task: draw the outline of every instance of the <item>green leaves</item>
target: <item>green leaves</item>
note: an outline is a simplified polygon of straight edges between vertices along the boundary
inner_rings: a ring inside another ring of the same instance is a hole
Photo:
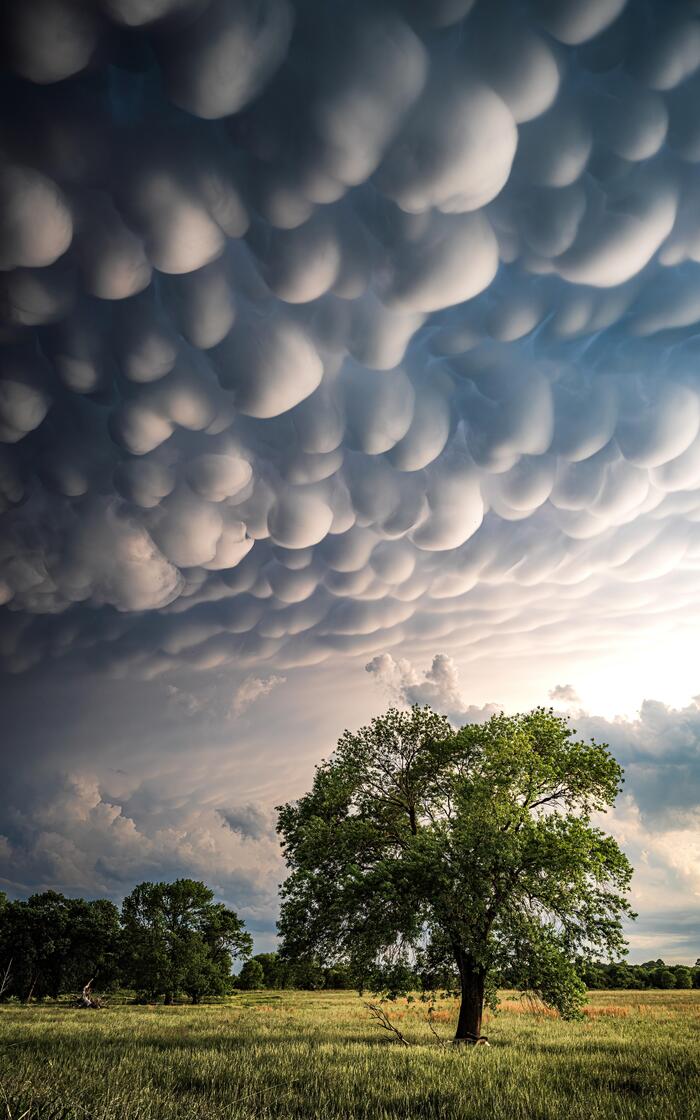
[[[507,961],[522,960],[526,982],[566,1014],[573,1014],[581,993],[573,958],[586,947],[601,953],[619,953],[623,945],[621,918],[631,913],[625,896],[632,868],[613,839],[591,825],[590,814],[614,804],[623,773],[605,745],[578,741],[566,721],[545,707],[517,716],[495,715],[486,724],[470,724],[454,733],[445,719],[426,708],[414,707],[408,713],[392,709],[355,733],[345,731],[333,756],[318,767],[311,791],[299,801],[280,807],[278,824],[290,873],[284,885],[280,926],[285,952],[348,962],[358,975],[389,978],[397,959],[411,967],[432,940],[441,946],[439,957],[475,961],[474,968],[496,971]]]
[[[91,976],[102,991],[111,987],[118,978],[119,913],[115,905],[107,900],[70,899],[54,891],[46,891],[23,901],[8,902],[0,908],[0,961],[12,961],[11,979],[5,993],[22,999],[47,996],[56,997],[62,992],[80,990]]]
[[[170,998],[183,991],[196,1001],[204,994],[223,994],[230,986],[232,958],[250,955],[253,941],[235,912],[214,901],[214,894],[203,882],[180,878],[172,883],[141,883],[123,901],[122,912],[125,980],[136,989],[153,996],[163,994]]]

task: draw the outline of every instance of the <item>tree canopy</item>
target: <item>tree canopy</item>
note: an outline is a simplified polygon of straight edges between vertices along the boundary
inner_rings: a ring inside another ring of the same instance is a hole
[[[632,913],[625,896],[633,870],[613,838],[592,823],[592,816],[615,803],[623,773],[606,746],[577,740],[566,720],[543,708],[515,716],[497,715],[454,732],[447,720],[424,706],[406,711],[392,709],[355,733],[346,730],[331,758],[319,764],[310,793],[279,808],[278,825],[290,874],[283,886],[280,925],[284,953],[293,959],[318,954],[324,961],[350,964],[360,986],[399,988],[421,959],[437,971],[448,963],[457,970],[462,997],[456,1038],[472,1042],[480,1036],[483,1006],[490,987],[505,969],[516,965],[520,983],[568,1017],[577,1015],[585,990],[575,963],[580,955],[618,956],[625,950],[621,918]]]
[[[214,901],[214,892],[203,883],[189,879],[179,879],[172,883],[141,883],[125,898],[122,907],[126,967],[135,988],[152,997],[163,995],[166,1002],[172,1002],[178,992],[186,992],[196,1003],[204,994],[223,994],[230,987],[233,958],[248,956],[252,950],[252,939],[234,911]]]
[[[237,987],[242,990],[257,990],[265,987],[265,972],[262,963],[253,957],[245,962],[237,978]]]
[[[7,902],[0,908],[0,965],[8,970],[6,997],[14,995],[21,999],[58,996],[63,991],[80,989],[90,978],[98,978],[101,986],[108,989],[119,975],[120,929],[118,908],[109,900],[70,899],[55,891],[47,891],[22,900]]]

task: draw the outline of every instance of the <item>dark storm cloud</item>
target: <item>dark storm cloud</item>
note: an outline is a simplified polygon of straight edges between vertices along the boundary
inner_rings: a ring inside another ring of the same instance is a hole
[[[259,806],[252,804],[245,804],[239,806],[218,810],[230,829],[244,838],[258,840],[264,837],[274,836],[275,830],[274,819]]]
[[[695,109],[700,72],[700,25],[695,4],[613,0],[465,0],[323,3],[310,0],[13,0],[4,6],[0,194],[0,601],[5,602],[0,657],[14,671],[57,657],[147,677],[182,666],[205,670],[228,664],[306,664],[344,653],[370,655],[402,640],[430,643],[458,634],[476,649],[522,650],[535,628],[552,649],[576,628],[579,642],[629,629],[642,612],[687,612],[699,554],[700,411],[695,334],[700,318],[700,140]]]
[[[54,774],[51,783],[30,783],[7,794],[0,813],[0,887],[16,896],[58,885],[70,894],[103,895],[120,899],[135,882],[146,879],[172,879],[184,874],[207,880],[221,897],[233,902],[254,922],[269,923],[276,911],[276,887],[281,871],[278,844],[268,810],[252,803],[220,810],[198,790],[188,796],[170,786],[166,780],[111,781],[117,790],[109,791],[109,784],[84,773]]]
[[[700,709],[695,702],[679,710],[655,700],[644,700],[636,720],[605,720],[600,717],[577,715],[576,724],[580,733],[609,743],[615,755],[625,768],[626,790],[631,793],[646,820],[667,827],[673,824],[695,828],[700,837]]]

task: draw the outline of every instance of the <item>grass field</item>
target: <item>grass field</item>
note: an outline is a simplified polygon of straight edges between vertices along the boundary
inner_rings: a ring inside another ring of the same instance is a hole
[[[114,1005],[97,1012],[75,1010],[65,1005],[0,1006],[0,1117],[4,1120],[286,1120],[388,1120],[430,1117],[460,1120],[658,1120],[695,1120],[700,1117],[700,992],[593,992],[584,1023],[567,1023],[536,1012],[513,996],[484,1025],[492,1045],[465,1049],[439,1043],[428,1028],[425,1005],[400,1001],[388,1007],[411,1046],[395,1043],[372,1021],[357,994],[341,992],[243,992],[225,1003],[188,1007]],[[435,1016],[435,1030],[449,1040],[456,1004],[443,1000]]]

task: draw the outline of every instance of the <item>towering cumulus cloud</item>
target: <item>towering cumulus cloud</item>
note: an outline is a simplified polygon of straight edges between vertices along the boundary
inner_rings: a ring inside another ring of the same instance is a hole
[[[291,667],[343,655],[370,656],[401,643],[522,650],[538,629],[544,647],[576,624],[586,641],[645,613],[688,609],[700,560],[700,124],[700,12],[689,0],[97,0],[5,0],[0,18],[5,67],[0,105],[0,659],[11,672],[55,658],[144,675],[228,665]],[[441,692],[446,664],[414,687]]]

